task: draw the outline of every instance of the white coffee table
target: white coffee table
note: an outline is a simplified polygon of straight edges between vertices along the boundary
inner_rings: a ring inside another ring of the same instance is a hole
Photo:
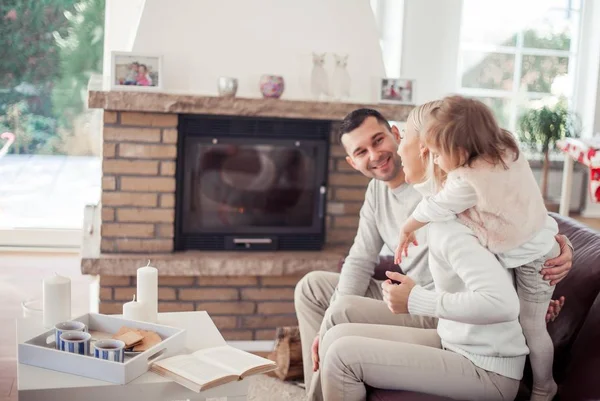
[[[248,387],[252,377],[236,382],[226,384],[200,393],[196,393],[168,379],[151,372],[146,373],[126,385],[117,385],[102,381],[22,364],[17,364],[17,372],[19,401],[57,401],[72,400],[105,401],[133,400],[156,401],[239,401],[247,399]],[[186,347],[191,352],[199,349],[227,344],[206,312],[159,313],[158,323],[186,329]],[[39,319],[22,319],[17,322],[17,342],[21,343],[45,331]]]

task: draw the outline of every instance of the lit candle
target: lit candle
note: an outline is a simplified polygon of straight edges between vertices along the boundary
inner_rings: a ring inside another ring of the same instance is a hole
[[[157,321],[158,305],[158,270],[150,265],[148,261],[148,265],[137,270],[137,300],[142,304],[145,311],[145,321],[156,323]]]
[[[143,304],[139,302],[136,302],[136,296],[134,295],[132,301],[128,302],[123,305],[123,318],[131,320],[144,321],[146,320],[145,309]]]
[[[52,328],[58,323],[71,320],[71,279],[61,276],[55,273],[55,276],[48,277],[43,280],[43,324],[45,328]]]

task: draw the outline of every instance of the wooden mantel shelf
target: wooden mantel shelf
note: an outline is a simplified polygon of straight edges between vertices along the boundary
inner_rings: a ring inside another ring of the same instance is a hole
[[[128,91],[105,91],[89,90],[88,95],[88,104],[90,108],[119,111],[165,113],[182,114],[201,114],[264,117],[293,118],[338,121],[354,109],[366,107],[378,110],[390,121],[406,121],[409,112],[413,109],[415,105],[400,105],[383,103],[371,104],[332,102],[290,100],[280,99],[242,98],[231,98],[208,96],[197,96],[167,93]]]
[[[188,251],[165,254],[102,254],[98,257],[88,257],[84,255],[82,259],[82,274],[89,274],[120,276],[135,276],[138,268],[147,264],[149,259],[152,265],[157,268],[159,276],[276,276],[303,275],[311,271],[320,270],[337,272],[340,268],[340,261],[346,254],[346,248],[326,248],[321,251],[280,251],[274,252]]]

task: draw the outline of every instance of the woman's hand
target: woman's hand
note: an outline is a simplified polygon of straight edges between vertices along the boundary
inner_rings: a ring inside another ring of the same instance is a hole
[[[402,254],[404,253],[404,256],[407,256],[408,251],[408,247],[411,243],[416,246],[418,246],[418,243],[414,234],[414,232],[401,231],[399,240],[399,244],[395,251],[394,263],[399,264],[401,263]]]
[[[382,283],[383,294],[383,298],[391,312],[395,314],[408,313],[408,300],[410,293],[416,284],[412,279],[407,276],[396,272],[386,271],[387,280]],[[401,284],[393,284],[391,280],[395,280]]]

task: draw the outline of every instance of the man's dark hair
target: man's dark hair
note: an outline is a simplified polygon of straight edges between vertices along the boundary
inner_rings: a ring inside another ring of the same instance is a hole
[[[362,109],[357,109],[351,112],[342,120],[339,130],[338,140],[341,144],[341,139],[343,135],[352,131],[362,125],[365,120],[369,117],[374,117],[377,119],[378,123],[383,125],[389,130],[391,130],[391,127],[388,121],[383,116],[381,113],[373,109],[361,108]]]

